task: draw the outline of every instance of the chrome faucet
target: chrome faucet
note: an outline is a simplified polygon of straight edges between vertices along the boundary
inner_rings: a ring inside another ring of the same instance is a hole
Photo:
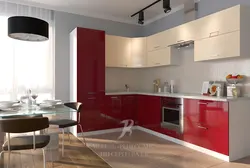
[[[159,91],[158,90],[160,86],[160,79],[157,79],[153,81],[154,91],[155,93]]]
[[[125,85],[126,92],[129,92],[129,86],[130,85],[126,84]]]

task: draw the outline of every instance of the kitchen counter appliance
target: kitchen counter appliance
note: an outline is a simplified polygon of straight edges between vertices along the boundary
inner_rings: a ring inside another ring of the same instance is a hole
[[[162,128],[166,128],[170,130],[176,131],[177,133],[182,134],[183,132],[183,125],[184,127],[183,118],[184,117],[183,110],[183,99],[181,98],[162,98],[162,103],[161,101],[162,107],[162,119],[161,126]]]

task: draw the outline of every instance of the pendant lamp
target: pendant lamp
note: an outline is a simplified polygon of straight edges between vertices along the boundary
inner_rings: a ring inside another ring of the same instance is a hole
[[[23,16],[16,16],[8,18],[8,36],[11,38],[26,41],[45,41],[49,39],[49,25],[46,21],[39,19],[31,17]]]

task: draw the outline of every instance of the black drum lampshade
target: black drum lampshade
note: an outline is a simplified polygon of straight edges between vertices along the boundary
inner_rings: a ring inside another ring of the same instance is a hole
[[[44,41],[49,39],[49,25],[46,21],[39,19],[31,17],[21,16],[16,16],[8,18],[8,36],[14,39],[22,40],[27,41]]]

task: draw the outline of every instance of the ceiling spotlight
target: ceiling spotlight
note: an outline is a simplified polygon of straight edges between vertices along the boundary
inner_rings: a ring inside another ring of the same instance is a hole
[[[139,13],[138,24],[144,24],[144,11],[142,11]]]
[[[163,0],[163,5],[164,11],[165,13],[169,13],[171,10],[170,4],[170,0]]]

